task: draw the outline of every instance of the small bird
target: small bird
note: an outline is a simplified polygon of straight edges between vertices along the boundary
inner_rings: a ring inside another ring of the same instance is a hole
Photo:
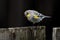
[[[46,16],[41,13],[38,12],[34,10],[26,10],[24,13],[24,14],[30,22],[34,23],[32,24],[38,23],[44,19],[45,18],[52,18],[50,16]]]

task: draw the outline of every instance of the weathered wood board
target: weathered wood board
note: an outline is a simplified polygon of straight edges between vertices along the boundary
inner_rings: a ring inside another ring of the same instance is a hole
[[[60,27],[56,27],[54,28],[53,29],[53,38],[51,39],[56,40],[60,40]]]
[[[46,36],[45,32],[46,34],[45,27],[46,26],[30,26],[28,27],[16,27],[12,28],[14,27],[10,28],[0,28],[0,40],[46,40]]]

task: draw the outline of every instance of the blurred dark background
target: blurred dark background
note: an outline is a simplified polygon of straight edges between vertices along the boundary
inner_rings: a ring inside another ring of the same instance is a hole
[[[60,26],[60,22],[59,18],[60,20],[59,16],[60,18],[59,12],[58,8],[59,10],[59,1],[57,0],[0,0],[0,27],[10,27],[15,26],[13,27],[20,26],[18,27],[23,26],[23,27],[26,26],[38,26],[36,25],[42,26],[46,26],[46,28],[47,40],[51,40],[52,39],[51,35],[52,37],[52,29],[53,27]],[[37,10],[36,11],[40,12],[45,15],[52,16],[52,18],[46,19],[45,19],[39,23],[35,24],[34,25],[25,18],[24,13],[25,10],[31,10],[29,9],[33,10]]]

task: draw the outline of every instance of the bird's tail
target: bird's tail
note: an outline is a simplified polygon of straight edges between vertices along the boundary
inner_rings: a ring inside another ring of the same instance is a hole
[[[51,18],[51,16],[43,16],[46,18]]]

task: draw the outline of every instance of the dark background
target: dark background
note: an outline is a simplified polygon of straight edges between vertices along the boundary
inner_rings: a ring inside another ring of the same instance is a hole
[[[59,13],[60,13],[58,9],[59,9],[59,1],[57,0],[0,0],[0,27],[10,27],[14,26],[14,27],[18,26],[22,27],[21,26],[25,27],[23,26],[38,26],[36,25],[42,26],[46,26],[46,30],[47,40],[51,40],[52,38],[52,29],[53,27],[57,27],[60,26],[60,22],[59,18],[60,20],[59,16],[60,17]],[[24,13],[25,10],[31,10],[29,9],[33,10],[37,10],[36,11],[40,12],[45,15],[52,16],[52,18],[48,19],[42,19],[44,20],[39,23],[35,24],[34,25],[25,18]]]

